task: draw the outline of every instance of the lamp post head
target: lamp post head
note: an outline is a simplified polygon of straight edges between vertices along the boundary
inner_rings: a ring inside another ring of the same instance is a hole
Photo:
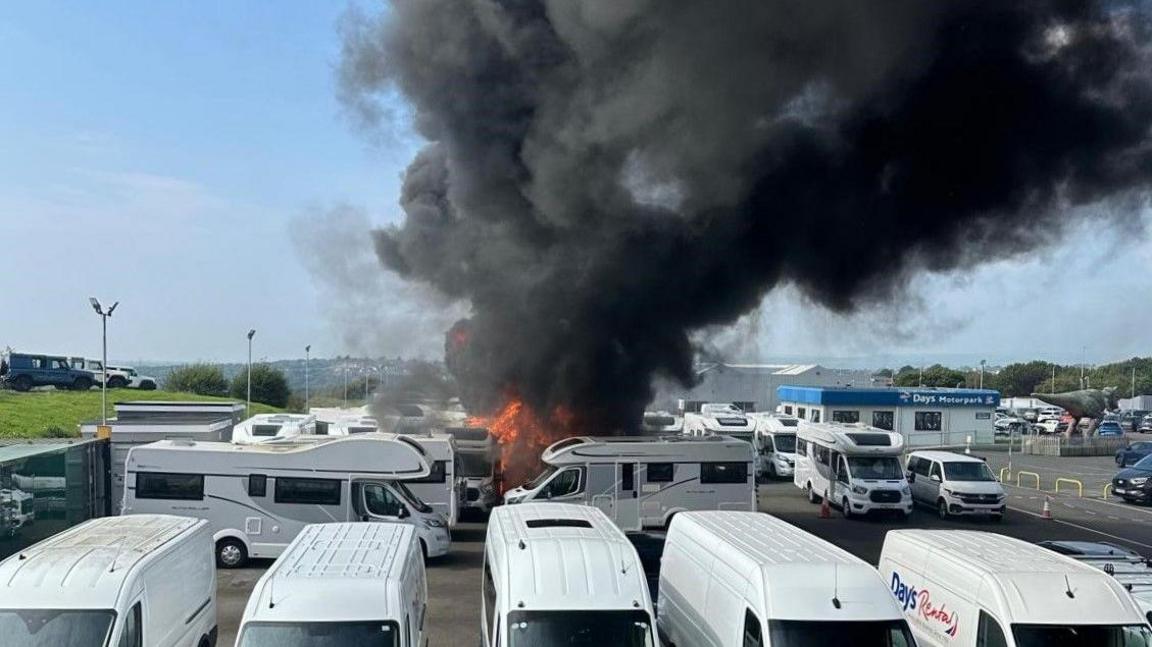
[[[306,351],[306,353],[310,352],[311,347],[310,345],[306,345],[305,349]]]
[[[89,301],[95,312],[103,317],[104,313],[98,300],[94,297],[90,297]]]
[[[118,305],[118,301],[114,302],[107,312],[107,316],[111,317],[114,311],[117,307]]]
[[[251,341],[256,333],[256,329],[251,329],[247,334],[247,338],[250,342]]]

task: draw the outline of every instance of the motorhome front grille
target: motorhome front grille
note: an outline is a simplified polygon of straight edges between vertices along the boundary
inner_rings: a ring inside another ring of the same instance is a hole
[[[898,503],[901,499],[901,492],[894,490],[873,490],[870,494],[870,501],[877,503]]]

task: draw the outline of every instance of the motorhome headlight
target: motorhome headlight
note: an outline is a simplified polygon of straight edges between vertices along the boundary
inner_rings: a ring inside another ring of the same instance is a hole
[[[852,486],[852,492],[859,495],[864,495],[868,493],[868,489],[863,486]]]

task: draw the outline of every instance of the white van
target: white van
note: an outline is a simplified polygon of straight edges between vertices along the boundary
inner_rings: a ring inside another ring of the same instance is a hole
[[[913,504],[909,485],[899,458],[903,448],[903,435],[858,424],[834,423],[817,423],[801,420],[797,428],[796,464],[793,479],[794,484],[805,491],[810,502],[817,503],[826,497],[831,505],[838,507],[846,518],[879,510],[898,511],[906,517],[911,516]]]
[[[1152,631],[1136,602],[1118,581],[1101,571],[1034,544],[994,533],[970,531],[894,530],[886,534],[879,566],[881,575],[889,582],[891,593],[902,608],[920,647],[1031,647],[1055,645],[1062,647],[1146,647],[1152,644]]]
[[[390,523],[327,523],[306,526],[266,573],[260,578],[247,601],[235,647],[299,647],[352,646],[425,647],[427,592],[425,568],[416,536],[411,525]]]
[[[751,415],[756,424],[753,446],[759,457],[757,476],[762,479],[791,478],[794,474],[796,442],[796,433],[799,422],[797,417],[773,413],[756,413]]]
[[[644,570],[635,549],[622,532],[599,510],[585,506],[554,503],[538,503],[494,508],[488,523],[482,576],[481,629],[483,647],[547,647],[563,645],[573,647],[656,647],[653,607]]]
[[[547,500],[588,505],[599,508],[625,530],[639,530],[644,527],[664,527],[676,513],[688,510],[757,510],[751,444],[725,436],[694,436],[572,437],[553,443],[541,455],[547,468],[533,480],[504,494],[506,504]]]
[[[952,515],[986,515],[997,521],[1001,520],[1006,510],[1006,495],[999,482],[983,460],[971,456],[943,451],[914,451],[908,457],[906,472],[914,501],[935,508],[942,519]]]
[[[686,647],[768,646],[775,647],[849,646],[856,647],[911,647],[915,646],[900,609],[889,597],[885,581],[871,565],[826,541],[777,518],[760,512],[687,512],[677,516],[669,529],[661,561],[657,615],[659,634],[665,644]]]
[[[258,414],[236,425],[233,429],[231,442],[238,444],[251,444],[283,439],[303,435],[312,435],[316,433],[316,417],[312,415],[276,413],[277,414]]]
[[[143,515],[131,517],[108,517],[88,520],[0,561],[0,644],[17,647],[206,647],[215,643],[217,633],[215,573],[211,533],[206,522],[192,518],[163,515]]]
[[[177,513],[209,520],[220,567],[237,568],[251,558],[276,558],[306,525],[313,523],[360,521],[401,521],[414,526],[425,554],[433,558],[447,553],[451,542],[447,520],[408,490],[403,480],[428,476],[429,468],[423,448],[411,439],[393,434],[362,434],[343,437],[318,437],[248,445],[182,440],[165,440],[134,447],[128,452],[122,514]]]

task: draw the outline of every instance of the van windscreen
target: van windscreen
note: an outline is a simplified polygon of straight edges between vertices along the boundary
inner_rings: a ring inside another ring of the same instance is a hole
[[[640,610],[621,610],[615,611],[518,611],[508,613],[508,647],[601,647],[607,645],[623,647],[655,647],[652,641],[652,623],[648,612]]]
[[[822,647],[912,647],[916,644],[904,620],[860,621],[808,621],[770,620],[769,625],[770,644],[774,647],[807,647],[818,644]]]
[[[378,621],[330,622],[293,622],[289,623],[255,622],[247,624],[244,628],[237,647],[397,647],[399,643],[399,624],[391,620]]]
[[[0,635],[4,636],[5,647],[57,647],[64,645],[79,647],[104,647],[116,614],[110,610],[32,609],[0,609]]]
[[[1146,647],[1152,645],[1152,631],[1145,625],[1034,625],[1014,624],[1011,629],[1018,647],[1096,647],[1103,646]]]

